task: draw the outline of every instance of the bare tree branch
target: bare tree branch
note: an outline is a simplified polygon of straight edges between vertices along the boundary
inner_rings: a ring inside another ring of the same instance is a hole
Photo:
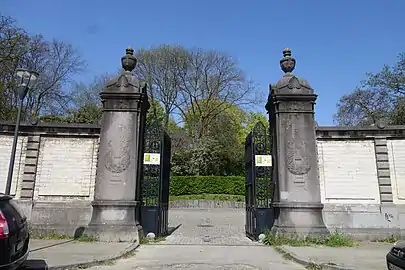
[[[13,79],[16,68],[22,67],[34,70],[40,74],[38,81],[35,87],[28,92],[24,106],[23,120],[46,113],[53,113],[62,111],[66,109],[71,99],[68,87],[72,82],[72,76],[76,75],[83,71],[85,63],[73,46],[64,42],[56,40],[49,42],[39,35],[30,36],[22,29],[16,27],[16,22],[11,18],[0,15],[0,87],[2,91],[0,93],[0,118],[4,120],[11,120],[15,115],[15,110],[17,106],[17,98],[14,92],[15,84]]]
[[[366,73],[367,79],[361,83],[361,86],[353,92],[342,97],[337,104],[338,111],[334,117],[335,122],[340,125],[361,126],[375,124],[379,121],[391,123],[405,123],[405,119],[400,119],[405,114],[400,111],[405,108],[403,105],[403,98],[405,95],[405,54],[398,54],[398,60],[396,64],[390,67],[385,65],[381,71],[375,74],[371,73]]]

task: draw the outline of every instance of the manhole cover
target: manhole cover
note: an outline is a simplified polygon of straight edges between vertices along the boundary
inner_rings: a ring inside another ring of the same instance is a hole
[[[201,227],[206,228],[215,227],[213,225],[209,224],[201,224],[197,225],[197,227]]]

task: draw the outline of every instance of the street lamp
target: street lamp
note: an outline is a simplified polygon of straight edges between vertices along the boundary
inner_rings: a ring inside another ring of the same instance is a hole
[[[17,83],[16,93],[19,99],[18,111],[17,118],[13,140],[12,149],[10,159],[9,168],[6,187],[5,194],[10,195],[11,190],[11,186],[13,174],[18,137],[19,128],[22,108],[24,99],[29,89],[33,87],[38,78],[39,74],[37,72],[26,69],[21,68],[16,70],[15,75],[15,79]]]

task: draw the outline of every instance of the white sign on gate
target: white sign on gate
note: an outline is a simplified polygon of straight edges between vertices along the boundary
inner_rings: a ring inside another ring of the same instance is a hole
[[[255,155],[255,166],[260,167],[272,167],[272,156],[270,155]]]
[[[160,165],[160,153],[144,153],[144,164],[147,165]]]

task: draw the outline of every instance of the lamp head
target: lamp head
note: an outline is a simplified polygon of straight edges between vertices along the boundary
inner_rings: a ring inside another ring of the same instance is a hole
[[[24,99],[29,89],[33,87],[37,81],[39,74],[36,72],[31,70],[19,68],[20,69],[17,69],[15,73],[15,77],[17,84],[17,89],[16,91],[18,96],[21,100]]]

